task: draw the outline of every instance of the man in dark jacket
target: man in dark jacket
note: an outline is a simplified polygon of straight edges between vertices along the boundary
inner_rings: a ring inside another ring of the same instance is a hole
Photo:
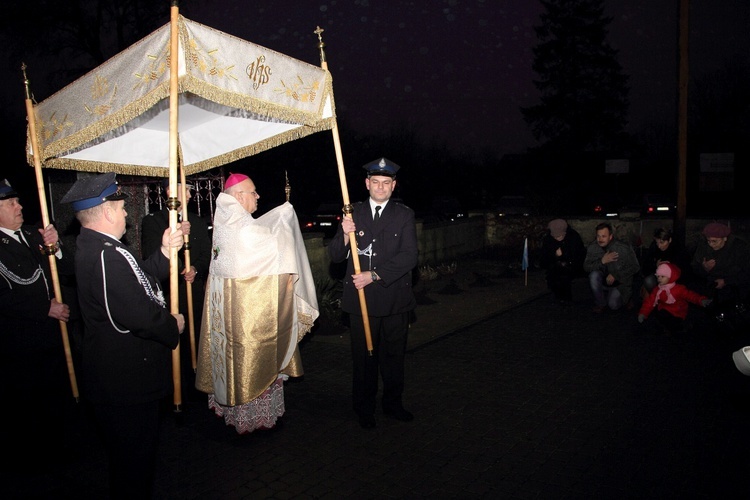
[[[589,277],[589,283],[594,299],[594,313],[601,313],[608,307],[614,311],[624,307],[631,310],[636,306],[632,300],[634,276],[640,271],[640,265],[631,244],[615,239],[613,226],[607,222],[601,222],[596,227],[596,240],[589,244],[583,266]]]
[[[82,228],[77,240],[75,263],[80,307],[84,322],[82,354],[82,398],[93,405],[94,415],[100,429],[109,460],[110,492],[113,498],[151,498],[155,463],[161,400],[171,393],[171,352],[177,345],[185,324],[182,314],[170,314],[159,282],[169,274],[169,248],[180,248],[184,241],[180,227],[172,234],[170,228],[164,231],[160,249],[143,261],[119,240],[125,234],[127,213],[123,205],[127,195],[119,190],[113,173],[80,178],[63,198],[62,203],[71,203]]]
[[[586,253],[586,249],[578,232],[569,226],[564,219],[554,219],[548,223],[548,230],[543,238],[540,256],[540,266],[546,270],[546,278],[548,286],[557,301],[564,305],[570,304],[572,300],[572,282],[575,277],[583,275],[583,263]]]
[[[182,197],[181,183],[177,183],[177,197],[181,205],[179,212],[183,233],[189,236],[190,268],[185,268],[184,248],[178,253],[180,278],[179,295],[179,311],[188,319],[187,285],[190,284],[192,301],[194,344],[190,346],[190,339],[184,338],[180,345],[181,365],[183,382],[182,387],[188,399],[205,399],[205,395],[195,389],[195,368],[192,362],[193,348],[197,353],[205,289],[205,281],[208,275],[211,255],[211,237],[206,220],[192,212],[184,222],[181,217],[182,211],[192,198],[191,187],[186,185],[184,201]],[[150,256],[160,248],[164,230],[169,227],[169,210],[165,208],[147,215],[141,221],[141,251],[143,259]],[[170,303],[170,283],[168,278],[160,283],[167,296],[167,303]],[[167,197],[171,197],[167,178],[162,183]]]
[[[40,466],[45,459],[50,458],[50,465],[62,455],[66,408],[74,401],[67,369],[60,324],[71,319],[69,306],[56,300],[50,268],[49,255],[40,251],[47,245],[56,250],[56,257],[63,258],[58,245],[58,233],[52,224],[43,229],[25,223],[18,193],[4,179],[0,184],[0,323],[3,333],[3,345],[0,360],[2,379],[12,383],[13,391],[8,403],[25,411],[3,428],[4,441],[9,448],[10,465],[23,469]],[[19,442],[18,435],[34,437]]]
[[[404,387],[404,362],[410,313],[417,306],[412,285],[412,271],[418,263],[418,249],[414,212],[409,208],[390,199],[396,186],[396,176],[399,166],[383,157],[364,166],[368,176],[365,183],[370,195],[368,202],[355,203],[351,216],[345,216],[339,229],[327,248],[333,263],[349,258],[343,285],[342,310],[350,315],[350,331],[353,368],[353,407],[363,428],[376,427],[375,412],[379,371],[383,381],[382,410],[386,416],[402,421],[411,421],[415,417],[403,407],[402,398]],[[355,274],[350,247],[350,236],[355,236],[361,271]],[[366,319],[370,326],[373,351],[368,353],[364,325]],[[359,300],[359,290],[364,290],[368,317],[363,318]]]

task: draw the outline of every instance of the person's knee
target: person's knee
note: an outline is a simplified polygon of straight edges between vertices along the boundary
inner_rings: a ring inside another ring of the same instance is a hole
[[[649,275],[643,278],[643,285],[646,290],[650,292],[651,291],[657,286],[657,282],[655,276],[653,275]]]
[[[596,270],[591,272],[590,272],[588,276],[589,283],[593,286],[597,284],[599,284],[603,282],[603,275],[600,271]]]
[[[617,310],[621,308],[624,304],[622,293],[616,288],[612,288],[608,294],[607,301],[609,308],[613,310]]]

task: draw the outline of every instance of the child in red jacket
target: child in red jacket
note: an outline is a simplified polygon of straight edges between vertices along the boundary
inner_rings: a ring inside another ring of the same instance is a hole
[[[711,299],[690,290],[685,286],[676,282],[681,274],[680,268],[671,263],[662,263],[657,268],[655,274],[657,281],[657,285],[643,302],[638,317],[639,323],[643,323],[655,308],[656,310],[655,316],[661,325],[670,333],[685,332],[685,320],[687,316],[690,303],[706,307],[711,303]]]

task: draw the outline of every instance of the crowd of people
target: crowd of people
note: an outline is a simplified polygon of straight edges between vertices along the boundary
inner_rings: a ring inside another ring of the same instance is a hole
[[[151,497],[164,401],[174,394],[173,353],[180,348],[183,381],[194,397],[205,398],[207,408],[243,434],[276,428],[284,413],[284,382],[304,373],[298,342],[311,330],[319,313],[312,273],[294,209],[288,202],[256,218],[260,194],[248,175],[231,173],[216,201],[212,233],[201,217],[184,212],[172,228],[168,209],[146,215],[141,222],[141,253],[123,243],[127,225],[126,194],[119,188],[115,173],[81,176],[61,200],[70,205],[81,226],[74,252],[62,247],[54,225],[41,228],[25,225],[18,194],[6,180],[0,183],[0,314],[8,339],[3,366],[7,373],[27,372],[18,400],[27,408],[42,407],[23,422],[34,432],[46,432],[44,457],[61,448],[71,387],[60,331],[61,324],[69,325],[75,346],[75,363],[81,384],[81,398],[97,426],[108,460],[112,498],[147,498]],[[656,229],[653,241],[639,259],[632,244],[617,238],[610,222],[597,224],[590,245],[563,219],[550,220],[541,248],[540,261],[555,300],[568,308],[573,302],[573,280],[587,278],[594,313],[625,311],[642,323],[676,335],[687,333],[691,304],[719,317],[728,305],[746,304],[750,293],[750,245],[733,235],[728,225],[715,222],[706,225],[695,249],[679,245],[668,228]],[[326,251],[334,264],[346,262],[341,307],[349,315],[352,370],[351,405],[361,428],[375,429],[378,403],[383,416],[406,423],[416,418],[404,405],[406,344],[411,316],[416,306],[411,273],[418,263],[418,245],[414,211],[392,198],[400,166],[390,160],[381,158],[364,165],[367,200],[350,205]],[[189,316],[197,320],[197,360],[194,368],[185,347]],[[171,261],[177,255],[179,275],[179,310],[171,311]],[[190,186],[177,185],[177,194],[162,184],[171,202],[183,207],[190,200]],[[750,347],[732,355],[740,372],[750,375]],[[64,286],[63,301],[57,299],[50,261],[58,263]],[[34,444],[24,443],[17,456],[40,456]],[[193,305],[183,299],[191,290]],[[8,433],[6,443],[17,443]]]
[[[745,320],[742,314],[750,303],[750,247],[747,242],[733,235],[729,226],[719,222],[711,222],[702,229],[700,240],[692,248],[677,242],[670,228],[661,227],[654,229],[653,240],[639,257],[630,242],[616,238],[614,227],[608,222],[599,223],[595,228],[594,241],[585,248],[579,235],[563,218],[550,221],[541,245],[540,264],[545,269],[548,286],[555,298],[563,304],[569,303],[572,279],[587,278],[593,302],[592,309],[595,314],[617,310],[637,311],[638,322],[645,323],[653,312],[661,331],[673,333],[684,332],[690,327],[686,320],[690,304],[703,308],[714,319],[720,322],[727,319],[741,322]]]
[[[82,406],[94,422],[108,460],[111,498],[151,498],[161,422],[167,400],[183,390],[206,401],[207,407],[241,434],[274,429],[284,414],[284,381],[304,374],[298,343],[312,328],[319,314],[315,285],[296,214],[289,201],[255,218],[260,194],[248,175],[231,173],[217,197],[211,232],[204,218],[186,212],[191,186],[178,184],[175,194],[164,180],[168,208],[146,215],[141,221],[141,253],[122,242],[127,226],[126,194],[118,184],[115,172],[80,176],[60,202],[69,205],[81,226],[73,252],[62,248],[54,224],[43,228],[24,225],[19,195],[6,180],[0,184],[0,316],[9,336],[2,363],[9,377],[25,371],[17,402],[31,410],[26,432],[45,435],[31,444],[12,438],[19,428],[5,427],[6,443],[20,443],[14,455],[40,464],[38,456],[53,458],[65,448],[66,407],[75,404],[70,392],[74,377],[68,372],[61,323],[74,327],[75,372],[78,376]],[[343,309],[352,315],[352,407],[363,429],[374,428],[379,378],[383,382],[382,411],[387,416],[407,423],[415,418],[403,405],[405,351],[410,314],[416,305],[411,279],[418,255],[414,211],[391,199],[399,166],[383,158],[364,165],[369,202],[358,203],[343,221],[328,250],[334,261],[348,260],[348,275],[344,280]],[[53,283],[60,276],[67,279],[64,298],[58,301]],[[196,347],[186,348],[190,318],[197,329]],[[178,349],[181,370],[176,381],[173,366]],[[354,265],[352,254],[368,258],[365,266]],[[179,270],[178,290],[172,290],[174,267]],[[51,269],[50,258],[59,263],[59,275]],[[170,211],[182,209],[173,225]]]

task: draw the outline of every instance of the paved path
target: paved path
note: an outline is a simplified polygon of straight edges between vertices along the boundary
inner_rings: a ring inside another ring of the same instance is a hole
[[[301,344],[306,376],[286,386],[286,414],[279,429],[240,437],[206,409],[204,402],[187,402],[179,419],[168,413],[163,426],[156,499],[268,498],[293,499],[386,498],[550,498],[739,498],[747,495],[750,473],[750,379],[737,372],[730,355],[750,338],[718,331],[697,311],[692,313],[696,326],[688,336],[678,338],[655,334],[637,324],[634,313],[592,314],[585,283],[578,283],[574,306],[563,309],[544,294],[481,322],[412,348],[407,355],[406,407],[416,415],[415,422],[403,423],[379,417],[376,430],[361,430],[350,408],[350,362],[346,343],[307,339]],[[102,452],[84,417],[80,420],[79,454],[68,463],[47,474],[21,474],[3,483],[6,498],[106,498],[106,472]]]

